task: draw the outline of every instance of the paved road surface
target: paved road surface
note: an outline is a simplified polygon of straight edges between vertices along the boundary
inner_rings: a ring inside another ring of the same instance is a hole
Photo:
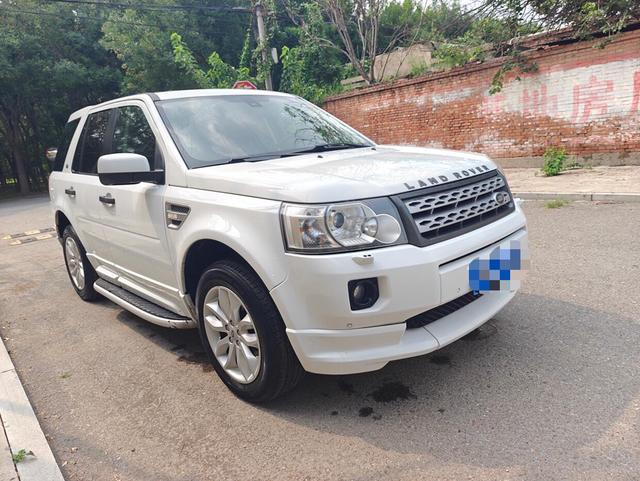
[[[87,305],[74,294],[64,270],[60,246],[52,238],[14,247],[0,240],[0,329],[67,480],[117,480],[182,481],[237,479],[318,480],[515,479],[628,480],[640,478],[640,205],[575,203],[552,211],[540,203],[527,203],[534,259],[532,271],[523,292],[475,336],[460,341],[432,355],[393,363],[377,373],[340,377],[309,376],[294,394],[268,407],[254,407],[233,398],[204,361],[196,333],[171,331],[150,325],[106,301]],[[49,226],[48,206],[38,198],[19,206],[10,202],[0,203],[0,228],[5,234]],[[399,399],[382,403],[384,396]]]

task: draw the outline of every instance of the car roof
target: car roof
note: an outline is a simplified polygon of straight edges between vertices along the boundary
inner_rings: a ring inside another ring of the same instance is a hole
[[[193,89],[191,90],[180,90],[174,91],[156,92],[155,95],[161,100],[166,100],[182,98],[186,98],[206,96],[230,96],[253,95],[267,95],[290,96],[292,95],[280,92],[250,89]]]
[[[237,96],[248,95],[283,96],[292,97],[292,95],[280,92],[251,89],[193,89],[189,90],[184,90],[168,91],[138,94],[117,98],[98,104],[85,107],[74,112],[69,116],[69,122],[81,117],[90,110],[107,107],[111,104],[124,100],[141,100],[146,97],[150,97],[154,100],[170,100],[183,98],[187,98],[211,96]]]

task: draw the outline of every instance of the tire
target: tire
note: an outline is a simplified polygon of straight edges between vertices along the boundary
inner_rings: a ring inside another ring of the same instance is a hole
[[[93,285],[98,277],[93,267],[86,256],[86,252],[75,231],[71,225],[65,228],[62,238],[62,244],[66,268],[72,285],[78,295],[85,301],[93,301],[101,297],[94,289]]]
[[[204,272],[198,284],[196,300],[199,330],[203,345],[216,372],[229,389],[238,397],[252,403],[265,403],[295,388],[304,372],[287,338],[283,321],[268,291],[254,271],[243,263],[235,260],[222,260],[214,263]]]

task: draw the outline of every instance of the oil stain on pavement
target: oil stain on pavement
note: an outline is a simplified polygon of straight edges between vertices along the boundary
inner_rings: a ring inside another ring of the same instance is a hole
[[[438,365],[447,365],[451,366],[451,360],[449,356],[445,355],[434,355],[428,360],[432,363]]]
[[[203,372],[210,372],[214,369],[204,351],[195,351],[193,352],[189,351],[184,354],[178,357],[176,361],[191,364],[196,364],[201,366]],[[180,350],[181,348],[175,349]]]
[[[376,402],[385,403],[400,400],[416,399],[417,397],[411,390],[409,387],[400,382],[385,382],[384,384],[369,394]]]

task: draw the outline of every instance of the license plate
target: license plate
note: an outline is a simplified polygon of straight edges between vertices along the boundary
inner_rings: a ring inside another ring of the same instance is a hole
[[[469,285],[471,290],[476,293],[480,292],[495,291],[514,291],[519,289],[523,276],[523,272],[528,266],[528,261],[522,258],[522,249],[518,240],[514,240],[506,244],[501,245],[492,250],[487,256],[486,254],[475,259],[469,264]]]

